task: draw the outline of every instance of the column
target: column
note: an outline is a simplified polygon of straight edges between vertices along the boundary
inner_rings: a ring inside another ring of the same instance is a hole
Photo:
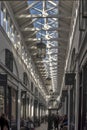
[[[31,102],[31,119],[34,120],[34,99],[32,97]]]
[[[37,103],[37,118],[39,118],[39,103]]]
[[[21,109],[21,90],[19,86],[18,95],[18,108],[17,113],[18,111],[17,116],[17,130],[20,130],[20,121]]]
[[[30,103],[30,119],[32,116],[32,98],[31,96]]]
[[[79,69],[78,60],[76,63],[76,93],[75,106],[75,130],[78,130],[78,119],[79,115],[78,117],[79,111]]]
[[[27,98],[26,107],[26,117],[29,117],[29,96],[27,94]]]
[[[29,117],[31,117],[31,97],[30,95],[29,102]]]

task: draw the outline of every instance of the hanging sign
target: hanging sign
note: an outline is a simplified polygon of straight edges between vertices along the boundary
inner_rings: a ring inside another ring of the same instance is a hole
[[[7,74],[0,74],[0,86],[6,86],[7,84]]]
[[[65,76],[65,85],[74,85],[75,79],[75,73],[66,73]]]

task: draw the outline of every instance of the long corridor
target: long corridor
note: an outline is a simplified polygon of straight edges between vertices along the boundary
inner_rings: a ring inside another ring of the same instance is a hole
[[[27,130],[25,129],[34,130],[42,130],[47,130],[47,124],[42,122],[48,122],[48,129],[57,129],[78,130],[87,130],[87,0],[0,0],[0,130],[2,130],[3,125],[2,121],[7,122],[7,130]]]

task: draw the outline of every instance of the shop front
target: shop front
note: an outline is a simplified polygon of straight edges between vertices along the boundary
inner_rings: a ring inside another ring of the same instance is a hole
[[[7,116],[9,121],[10,127],[12,130],[18,129],[17,128],[17,88],[16,90],[13,86],[9,86],[7,83],[7,75],[6,74],[2,75],[4,74],[0,74],[0,108],[0,113],[5,113]],[[4,83],[1,82],[2,80]]]
[[[87,130],[87,62],[83,67],[80,72],[80,82],[79,93],[80,91],[79,98],[79,122],[78,127],[79,125],[79,130]]]

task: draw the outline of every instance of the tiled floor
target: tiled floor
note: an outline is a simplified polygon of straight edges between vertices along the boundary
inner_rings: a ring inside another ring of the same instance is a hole
[[[47,122],[46,124],[44,123],[42,124],[41,125],[41,126],[34,129],[37,130],[47,130]]]

